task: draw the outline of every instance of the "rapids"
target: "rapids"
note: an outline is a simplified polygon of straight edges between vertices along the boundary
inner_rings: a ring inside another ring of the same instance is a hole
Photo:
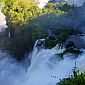
[[[28,65],[29,63],[30,62],[26,60],[25,63],[25,66],[24,63],[22,62],[23,63],[18,63],[17,61],[12,58],[11,57],[8,53],[0,51],[0,85],[56,85],[56,83],[60,81],[60,79],[70,76],[72,74],[72,70],[75,65],[75,61],[77,64],[78,69],[79,67],[80,72],[85,71],[85,50],[83,50],[83,53],[77,57],[73,56],[75,55],[70,54],[64,55],[64,59],[60,58],[60,55],[59,57],[58,53],[62,53],[65,49],[63,48],[62,50],[60,47],[60,50],[58,45],[57,44],[54,48],[50,49],[45,49],[43,46],[43,45],[40,47],[37,46],[37,44],[39,41],[38,39],[35,43],[33,51],[28,56],[29,57],[31,62],[30,66]],[[1,33],[2,28],[6,28],[7,26],[6,27],[6,22],[5,17],[1,11],[0,12],[0,31]],[[44,3],[44,5],[48,2],[44,2],[46,0],[42,0],[44,1],[42,2],[41,1],[39,5],[42,9]],[[23,67],[27,66],[27,65],[29,66],[26,72],[26,69]],[[40,40],[43,41],[43,39]]]
[[[60,81],[60,79],[70,76],[72,74],[72,70],[75,65],[75,61],[77,63],[77,67],[78,67],[80,71],[85,71],[85,52],[83,49],[83,53],[76,58],[74,55],[70,54],[64,56],[64,59],[60,58],[58,55],[58,53],[60,53],[64,51],[66,49],[62,48],[64,49],[59,49],[58,45],[55,45],[57,46],[51,49],[47,49],[43,48],[43,46],[39,48],[38,46],[37,48],[37,44],[39,40],[37,40],[34,46],[33,52],[30,54],[31,58],[31,62],[30,67],[29,66],[27,71],[24,71],[26,70],[22,67],[24,66],[22,62],[22,64],[17,63],[14,59],[10,58],[12,57],[6,53],[0,52],[0,85],[56,85],[56,83]]]

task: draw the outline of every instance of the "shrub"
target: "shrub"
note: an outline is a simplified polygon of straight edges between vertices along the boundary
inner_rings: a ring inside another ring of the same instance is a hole
[[[68,41],[67,45],[66,43],[66,48],[72,47],[76,46],[75,45],[73,41]]]
[[[56,38],[55,38],[51,36],[48,38],[46,38],[45,43],[45,47],[50,48],[54,47],[55,45],[56,47],[57,41],[56,43]]]
[[[81,54],[83,52],[78,49],[69,48],[71,49],[69,49],[68,47],[67,50],[66,48],[64,52],[59,54],[62,58],[64,55],[68,53],[77,54]]]
[[[72,76],[72,77],[65,78],[55,85],[85,85],[85,74],[83,73],[82,73],[80,74],[75,77]]]

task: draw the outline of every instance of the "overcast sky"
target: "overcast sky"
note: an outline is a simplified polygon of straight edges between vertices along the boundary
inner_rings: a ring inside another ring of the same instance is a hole
[[[67,3],[71,5],[74,4],[78,6],[82,6],[85,1],[85,0],[64,0],[67,1]],[[46,5],[46,3],[48,3],[49,0],[37,0],[39,3],[38,5],[40,8],[43,8]],[[57,0],[56,0],[57,1]],[[59,0],[58,0],[59,1]]]

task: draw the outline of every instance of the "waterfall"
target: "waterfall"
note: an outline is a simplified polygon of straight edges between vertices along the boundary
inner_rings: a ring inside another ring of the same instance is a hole
[[[35,60],[38,52],[40,52],[38,51],[39,48],[38,47],[37,44],[43,41],[45,41],[45,39],[38,39],[38,40],[36,40],[35,44],[34,44],[33,52],[32,53],[31,63]],[[40,49],[42,48],[39,45]],[[43,45],[43,44],[42,44]],[[38,48],[38,49],[37,49]]]
[[[0,85],[20,85],[21,77],[21,75],[24,76],[25,72],[22,68],[22,66],[13,59],[11,57],[8,53],[0,51]]]
[[[56,85],[56,83],[60,81],[60,79],[68,77],[71,75],[72,75],[72,70],[75,65],[75,61],[77,66],[79,68],[80,72],[85,72],[85,49],[80,49],[84,52],[82,54],[77,57],[76,56],[72,54],[68,54],[64,55],[64,56],[63,60],[59,55],[59,53],[61,53],[65,50],[64,46],[62,49],[62,47],[60,48],[58,44],[54,47],[51,49],[47,49],[44,47],[44,43],[45,39],[39,39],[37,40],[36,40],[33,50],[28,57],[30,57],[31,63],[29,67],[27,68],[25,70],[24,66],[23,62],[19,63],[14,59],[13,60],[12,56],[5,52],[0,51],[0,85]],[[7,28],[5,17],[3,13],[1,12],[1,8],[0,11],[0,32],[1,32],[6,28]],[[41,8],[43,8],[46,4],[49,1],[47,0],[36,0],[38,1],[42,1],[40,2],[39,2],[38,6]],[[82,4],[82,1],[84,2],[85,0],[81,0],[80,1],[81,3],[78,2],[80,0],[64,0],[66,1],[70,4],[74,4],[74,1],[75,1],[75,4],[77,4],[77,1],[79,5]],[[51,31],[49,29],[49,35],[52,35]],[[42,41],[43,43],[39,46],[37,45],[41,43]],[[85,34],[83,38],[85,41]],[[27,63],[26,64],[28,64],[29,61],[26,60]],[[9,32],[9,36],[10,38],[10,34]],[[26,70],[27,69],[27,72]]]
[[[81,67],[84,66],[85,66],[85,59],[84,54],[85,56],[85,50],[84,52],[81,56],[80,54],[78,58],[74,58],[76,57],[73,55],[69,55],[69,54],[64,56],[64,59],[61,59],[59,55],[58,54],[58,53],[62,53],[65,49],[63,48],[62,50],[60,47],[60,50],[58,45],[57,44],[54,48],[50,49],[41,49],[39,52],[37,47],[38,46],[36,46],[39,40],[37,40],[34,47],[33,53],[37,55],[33,55],[32,58],[33,56],[32,62],[29,68],[28,67],[28,71],[27,73],[28,77],[27,81],[26,81],[21,85],[29,85],[27,84],[32,85],[56,85],[57,82],[59,82],[59,80],[63,78],[68,77],[72,74],[72,70],[75,65],[75,62],[77,62],[77,66],[78,66],[80,70],[82,70]],[[85,70],[84,68],[83,70]]]
[[[56,85],[56,83],[60,81],[60,79],[67,77],[68,77],[72,74],[72,70],[75,65],[75,61],[77,65],[77,67],[78,67],[80,71],[85,71],[85,51],[84,49],[82,54],[77,57],[79,58],[75,58],[75,56],[71,54],[64,55],[64,59],[61,58],[58,54],[58,53],[62,53],[65,49],[63,48],[59,48],[59,45],[56,45],[54,48],[50,49],[45,49],[42,44],[40,47],[36,45],[40,42],[42,42],[45,40],[43,39],[38,39],[35,43],[33,51],[31,54],[31,64],[27,71],[27,72],[21,67],[23,67],[23,63],[21,64],[17,63],[14,59],[12,59],[10,55],[1,51],[0,52],[0,85]]]

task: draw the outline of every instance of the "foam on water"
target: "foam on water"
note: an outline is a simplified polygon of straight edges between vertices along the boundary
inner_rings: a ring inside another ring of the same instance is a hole
[[[37,49],[36,45],[38,41],[36,41],[33,51],[31,55],[31,63],[30,68],[29,66],[27,73],[23,68],[23,64],[20,64],[18,63],[13,59],[6,53],[0,52],[0,85],[56,85],[57,81],[58,83],[60,78],[61,80],[62,78],[70,76],[72,73],[72,68],[74,67],[75,63],[76,60],[77,64],[77,65],[80,69],[80,71],[85,71],[85,50],[82,55],[79,55],[79,57],[74,59],[72,58],[76,56],[65,55],[67,56],[63,59],[62,59],[56,54],[59,53],[60,53],[64,51],[66,49],[62,48],[64,49],[59,49],[58,46],[57,46],[52,49],[46,49],[42,48],[38,50],[38,47]],[[74,1],[70,0],[67,0],[67,2],[71,4],[73,3],[77,3],[77,2],[81,4],[85,1],[85,0],[72,0]],[[43,8],[42,7],[49,1],[44,0],[40,2],[39,7]],[[2,14],[1,12],[0,17],[1,17],[4,24],[5,23],[6,25],[6,22],[4,22],[5,17],[2,18]],[[3,27],[1,27],[2,25],[0,24],[1,29]]]
[[[59,50],[53,49],[46,49],[48,50],[43,49],[35,56],[37,56],[35,60],[34,58],[34,61],[28,69],[28,80],[24,82],[25,83],[21,85],[29,85],[27,84],[32,85],[56,85],[57,81],[58,83],[60,79],[70,76],[72,73],[72,68],[73,68],[75,64],[75,60],[78,64],[78,67],[81,67],[83,65],[85,65],[84,59],[85,61],[84,54],[80,56],[79,57],[79,58],[75,59],[71,58],[75,56],[68,56],[68,58],[65,57],[64,60],[58,58],[60,57],[56,54],[58,53],[57,51],[61,52]]]
[[[21,80],[21,75],[24,75],[25,73],[25,72],[22,68],[20,64],[18,63],[13,59],[11,57],[8,53],[5,53],[0,51],[0,85],[19,85]],[[19,82],[19,80],[20,80],[20,81]]]
[[[60,53],[64,51],[64,47],[63,49],[59,49],[58,45],[55,47],[51,49],[47,49],[41,48],[41,50],[38,50],[37,46],[36,45],[38,41],[37,41],[35,45],[35,47],[32,53],[32,56],[30,57],[34,57],[30,59],[32,59],[30,67],[29,67],[27,72],[22,68],[23,66],[23,64],[21,64],[17,63],[14,59],[10,58],[10,56],[6,53],[0,52],[0,85],[56,85],[57,82],[59,82],[59,80],[65,77],[67,77],[71,75],[72,73],[72,68],[73,68],[75,64],[75,60],[77,63],[77,65],[80,69],[80,71],[84,71],[85,70],[84,68],[82,69],[85,65],[85,53],[84,53],[77,58],[72,58],[75,56],[66,55],[66,58],[64,55],[64,59],[62,59],[56,54],[59,53]]]

